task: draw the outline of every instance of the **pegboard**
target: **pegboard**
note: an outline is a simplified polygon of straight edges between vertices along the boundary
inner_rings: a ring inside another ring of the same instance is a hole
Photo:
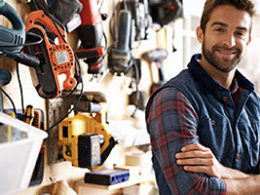
[[[48,163],[52,164],[57,162],[60,160],[62,160],[62,155],[58,145],[58,127],[56,124],[56,126],[49,130],[48,134],[47,145],[47,149]],[[67,106],[63,104],[63,98],[57,98],[55,99],[54,99],[47,101],[47,114],[48,128],[55,124],[60,118],[66,114],[65,107]]]

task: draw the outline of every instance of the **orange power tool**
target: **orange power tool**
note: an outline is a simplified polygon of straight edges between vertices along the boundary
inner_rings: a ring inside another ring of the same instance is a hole
[[[40,63],[34,65],[34,66],[38,81],[35,85],[35,87],[39,95],[44,98],[53,98],[61,95],[62,88],[60,87],[58,75],[62,74],[66,74],[66,78],[63,84],[63,89],[70,91],[75,87],[77,82],[72,73],[75,64],[75,60],[73,51],[70,46],[66,43],[64,29],[44,12],[43,10],[38,10],[30,13],[28,16],[26,23],[26,31],[34,33],[42,37],[43,41],[39,44],[31,46],[27,48],[30,55],[37,56],[35,57],[39,58]]]

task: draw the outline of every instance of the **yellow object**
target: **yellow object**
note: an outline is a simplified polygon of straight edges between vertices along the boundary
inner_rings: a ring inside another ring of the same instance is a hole
[[[12,128],[9,124],[8,129],[8,142],[11,142],[12,132]],[[15,117],[15,113],[9,113],[9,116],[13,117],[14,119]]]
[[[111,150],[116,143],[108,129],[107,118],[107,104],[100,103],[102,109],[97,113],[78,113],[73,117],[68,117],[63,120],[59,125],[59,139],[58,144],[62,147],[64,160],[71,161],[73,166],[79,167],[79,160],[78,139],[79,136],[86,133],[103,135],[104,142],[101,147],[101,160],[105,160],[110,152],[105,150]],[[81,156],[81,158],[87,157],[90,154],[85,154],[86,156]]]

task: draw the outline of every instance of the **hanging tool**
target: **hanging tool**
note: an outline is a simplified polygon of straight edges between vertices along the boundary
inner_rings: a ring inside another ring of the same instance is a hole
[[[63,29],[59,27],[42,11],[34,12],[30,13],[28,17],[26,30],[28,31],[28,38],[30,38],[29,55],[21,52],[21,50],[25,43],[25,35],[27,34],[22,20],[13,8],[9,4],[1,2],[2,7],[0,7],[0,12],[13,24],[13,30],[6,27],[0,26],[0,51],[9,57],[17,61],[34,68],[38,79],[38,82],[36,88],[39,95],[45,98],[52,98],[60,95],[61,91],[59,84],[58,75],[65,73],[67,78],[63,83],[63,88],[66,90],[70,90],[74,88],[76,84],[76,80],[72,76],[72,69],[74,65],[74,57],[73,52],[69,45],[63,42],[65,35]],[[59,42],[58,46],[54,44],[54,38],[58,36]],[[31,46],[37,41],[37,45]],[[44,42],[38,41],[43,38]],[[51,41],[51,38],[47,35],[54,37]]]
[[[149,16],[148,4],[148,0],[126,0],[119,2],[116,7],[117,7],[117,15],[116,17],[117,19],[121,9],[130,11],[132,20],[134,21],[134,28],[133,30],[134,36],[133,36],[135,41],[148,39],[149,32],[148,31],[150,24],[152,20],[150,14]]]
[[[165,25],[169,24],[169,23],[174,21],[178,18],[182,17],[183,11],[183,5],[182,0],[166,0],[168,1],[162,0],[149,0],[149,11],[152,17],[154,23],[156,23],[162,26]]]
[[[78,13],[81,12],[82,8],[82,4],[77,0],[56,0],[49,3],[49,7],[50,13],[52,13],[65,27],[67,32],[71,32],[79,26],[81,25],[81,19]]]
[[[151,87],[150,89],[150,93],[154,92],[157,89],[165,82],[165,79],[163,71],[163,60],[167,58],[168,57],[168,53],[166,49],[156,49],[149,51],[145,53],[142,55],[144,59],[151,63],[154,62],[155,62],[156,66],[158,70],[159,80],[159,82],[153,82]]]
[[[126,10],[120,10],[119,15],[119,23],[117,28],[118,32],[116,36],[117,37],[116,42],[109,51],[108,54],[108,65],[110,72],[114,74],[115,73],[118,75],[124,74],[128,74],[127,73],[133,65],[133,62],[131,58],[131,43],[132,45],[131,30],[132,24],[130,11]]]
[[[101,95],[96,93],[94,94],[85,94],[78,106],[74,110],[78,113],[73,117],[68,117],[62,121],[59,125],[59,144],[62,148],[62,153],[65,160],[71,161],[73,166],[79,167],[90,168],[95,168],[99,165],[103,164],[109,155],[111,151],[117,142],[115,140],[109,130],[107,118],[107,104],[102,97],[98,96]],[[97,102],[101,99],[103,102]]]
[[[14,9],[7,3],[2,0],[0,2],[0,13],[8,19],[11,23],[13,27],[12,29],[2,26],[0,26],[0,51],[3,52],[7,51],[10,52],[18,52],[22,49],[23,45],[21,45],[25,43],[25,32],[23,22],[20,17]],[[10,47],[7,46],[9,45]]]
[[[40,60],[40,64],[35,64],[33,67],[37,76],[38,81],[35,87],[38,93],[41,97],[48,98],[53,98],[61,95],[61,89],[58,76],[62,74],[66,74],[66,78],[63,82],[63,89],[70,91],[75,87],[77,82],[72,73],[75,63],[74,54],[70,46],[66,43],[64,29],[60,26],[51,18],[47,15],[41,10],[37,10],[39,11],[34,11],[29,14],[26,23],[26,31],[31,32],[40,36],[44,40],[39,44],[27,47],[27,52],[31,55],[36,56]],[[56,44],[57,40],[59,42]]]
[[[22,49],[25,43],[26,37],[27,36],[39,42],[42,40],[32,34],[26,34],[24,24],[22,20],[15,10],[7,3],[2,2],[1,0],[0,7],[0,13],[8,19],[11,23],[13,27],[12,29],[5,27],[0,25],[0,53],[5,55],[6,56],[15,60],[18,62],[32,66],[39,63],[39,60],[34,56],[30,56],[26,54],[21,52]]]
[[[19,62],[33,66],[39,63],[39,60],[34,56],[30,56],[24,53],[20,53],[25,43],[26,37],[27,36],[35,40],[35,38],[37,42],[40,42],[39,37],[37,37],[32,34],[26,34],[25,28],[24,24],[22,20],[15,10],[7,3],[6,3],[2,0],[0,2],[0,13],[8,19],[11,23],[13,28],[11,29],[0,25],[0,54],[4,54],[8,57],[13,59]]]
[[[104,48],[101,44],[104,33],[103,28],[102,20],[102,15],[104,19],[105,17],[100,12],[96,0],[80,0],[83,6],[83,8],[80,14],[81,19],[82,23],[78,28],[78,34],[81,41],[81,46],[74,52],[78,57],[85,59],[84,62],[88,64],[88,73],[95,75],[99,74],[103,74],[105,67],[104,60],[103,62],[104,56]]]
[[[142,103],[143,93],[139,91],[138,85],[140,81],[141,75],[141,63],[140,59],[137,59],[133,57],[131,49],[132,49],[133,37],[133,29],[134,23],[132,19],[131,12],[127,10],[125,5],[124,9],[119,10],[118,19],[118,25],[116,25],[117,17],[114,18],[115,32],[115,42],[108,50],[108,65],[109,69],[112,74],[116,74],[118,76],[125,75],[135,79],[135,83],[136,89],[134,93],[130,96],[129,103],[134,105],[138,108],[143,108]]]

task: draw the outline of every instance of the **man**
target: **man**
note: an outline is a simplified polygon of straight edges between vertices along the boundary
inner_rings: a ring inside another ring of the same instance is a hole
[[[202,46],[202,54],[193,55],[187,69],[183,70],[178,76],[170,80],[158,90],[152,94],[146,108],[146,116],[147,128],[150,135],[153,155],[152,159],[160,194],[164,195],[173,194],[260,194],[259,156],[260,120],[260,103],[252,85],[237,69],[237,65],[240,61],[251,39],[252,18],[254,14],[254,7],[250,0],[208,0],[205,4],[200,25],[197,29],[197,37]]]

